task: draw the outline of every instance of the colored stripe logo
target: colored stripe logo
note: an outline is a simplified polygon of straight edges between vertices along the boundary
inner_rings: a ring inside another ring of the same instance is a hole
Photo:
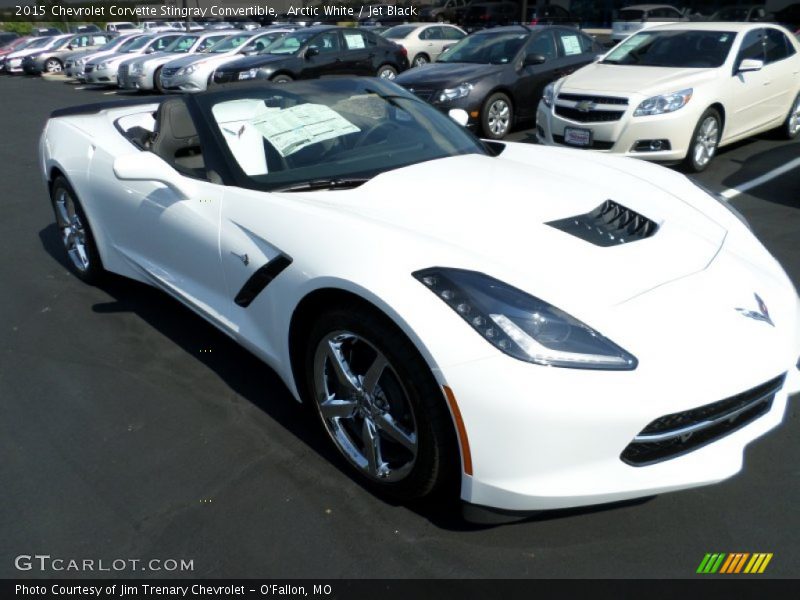
[[[697,569],[696,573],[701,574],[759,574],[764,573],[773,556],[773,553],[707,553],[704,557]]]

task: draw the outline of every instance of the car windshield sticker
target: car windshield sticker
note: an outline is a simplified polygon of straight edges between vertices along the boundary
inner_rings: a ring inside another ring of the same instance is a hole
[[[581,54],[582,50],[581,49],[580,42],[577,36],[573,35],[566,36],[562,36],[561,38],[563,45],[565,54],[570,55]]]
[[[365,48],[365,45],[363,37],[360,33],[352,34],[345,33],[344,35],[346,43],[348,49],[361,49]]]
[[[638,34],[629,38],[615,47],[613,51],[606,57],[609,60],[617,60],[625,57],[631,52],[649,41],[653,36],[649,34]]]
[[[253,119],[253,125],[263,137],[269,141],[282,156],[288,156],[312,144],[360,131],[359,128],[327,106],[307,103],[284,109],[266,107]]]

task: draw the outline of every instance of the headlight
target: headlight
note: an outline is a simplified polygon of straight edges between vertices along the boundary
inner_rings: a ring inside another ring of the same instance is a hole
[[[87,59],[85,58],[80,58],[75,61],[75,65],[77,66],[81,66],[85,64]]]
[[[412,274],[463,318],[477,333],[502,352],[521,360],[547,366],[589,369],[634,370],[638,363],[636,358],[580,321],[544,301],[484,274],[472,271],[446,268],[430,268]]]
[[[463,83],[455,87],[442,90],[438,98],[438,102],[444,102],[461,98],[467,97],[474,86],[470,83]]]
[[[634,116],[643,116],[664,114],[676,111],[686,105],[692,97],[693,89],[690,88],[673,93],[652,97],[643,101],[634,112]]]
[[[180,69],[177,73],[179,75],[189,75],[196,71],[197,67],[195,64],[193,64],[186,67]]]
[[[728,210],[751,231],[753,231],[749,223],[741,213],[732,205],[730,203],[728,199],[720,193],[709,188],[696,180],[690,179],[691,182],[697,187],[716,200]]]
[[[111,66],[111,61],[104,61],[106,62],[102,62],[97,66],[97,70],[103,70],[109,68],[110,64]]]
[[[554,99],[555,91],[555,83],[549,83],[543,90],[542,100],[547,107],[552,107]]]

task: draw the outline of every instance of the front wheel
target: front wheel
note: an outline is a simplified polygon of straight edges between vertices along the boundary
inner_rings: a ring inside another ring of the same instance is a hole
[[[274,83],[287,83],[293,81],[293,78],[287,75],[283,74],[274,77],[270,80]]]
[[[50,58],[45,62],[44,69],[46,73],[59,73],[63,70],[63,66],[60,60],[54,58]]]
[[[99,281],[104,271],[91,228],[77,196],[68,181],[62,176],[58,176],[53,183],[51,189],[51,201],[55,216],[57,226],[73,273],[86,283],[94,284]]]
[[[481,111],[481,119],[482,129],[485,136],[492,139],[501,139],[507,135],[511,128],[513,121],[513,110],[511,102],[508,96],[502,93],[495,93],[486,100]]]
[[[422,498],[451,484],[460,464],[451,421],[440,389],[425,362],[405,335],[385,317],[376,311],[344,306],[330,309],[320,315],[312,327],[305,355],[306,388],[308,400],[331,441],[362,481],[378,493],[394,500],[405,502]]]
[[[397,77],[397,69],[390,65],[382,65],[377,72],[377,77],[384,79],[393,80]]]
[[[153,81],[154,89],[160,94],[164,94],[164,90],[161,81],[161,75],[162,67],[158,67],[158,69],[154,73],[153,77]]]
[[[716,109],[709,108],[700,118],[693,133],[690,144],[684,164],[689,171],[697,173],[706,169],[715,155],[721,136],[721,117]]]
[[[794,100],[786,119],[781,128],[782,137],[786,139],[794,139],[800,135],[800,94],[799,94]]]

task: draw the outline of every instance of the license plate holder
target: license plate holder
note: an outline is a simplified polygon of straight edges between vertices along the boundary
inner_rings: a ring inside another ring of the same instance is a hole
[[[564,130],[564,142],[569,145],[581,147],[587,147],[591,146],[593,137],[592,130],[588,129],[580,128],[566,127]]]

